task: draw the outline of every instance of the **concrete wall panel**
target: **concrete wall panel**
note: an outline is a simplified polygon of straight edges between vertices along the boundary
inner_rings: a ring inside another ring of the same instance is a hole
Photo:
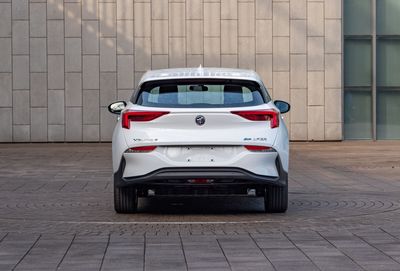
[[[22,0],[0,1],[0,89],[2,97],[0,101],[0,142],[89,141],[109,141],[115,120],[114,116],[108,114],[106,107],[112,100],[129,99],[143,73],[151,69],[202,65],[206,66],[254,69],[260,74],[274,99],[285,99],[292,104],[292,113],[285,116],[292,140],[342,140],[342,11],[341,0],[161,0],[154,1],[134,0],[78,0],[74,1],[52,0],[42,1]]]

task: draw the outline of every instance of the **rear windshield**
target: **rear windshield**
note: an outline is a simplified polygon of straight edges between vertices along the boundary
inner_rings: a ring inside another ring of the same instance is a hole
[[[252,81],[230,80],[190,81],[186,80],[181,81],[173,80],[166,80],[164,81],[148,82],[143,85],[136,99],[136,104],[140,105],[153,107],[198,108],[229,107],[239,107],[260,105],[270,100],[269,97],[264,97],[258,84]]]

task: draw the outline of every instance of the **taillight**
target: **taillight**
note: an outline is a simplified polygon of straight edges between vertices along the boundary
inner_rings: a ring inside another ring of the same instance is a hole
[[[244,147],[248,150],[254,152],[270,152],[274,151],[273,148],[265,146],[249,145],[245,145]]]
[[[164,115],[169,113],[170,112],[160,111],[152,111],[148,112],[144,111],[126,111],[122,113],[122,127],[128,129],[130,129],[130,122],[133,121],[140,122],[144,122],[151,121]]]
[[[140,146],[142,147],[136,147],[130,148],[124,152],[128,153],[145,153],[150,152],[156,149],[158,147],[156,146]]]
[[[273,128],[279,127],[279,114],[277,111],[273,110],[254,110],[252,111],[232,111],[231,113],[238,115],[246,119],[253,121],[270,121],[270,127]]]

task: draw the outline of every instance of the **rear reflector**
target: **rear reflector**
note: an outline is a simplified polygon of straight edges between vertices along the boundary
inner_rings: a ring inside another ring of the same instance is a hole
[[[279,127],[279,114],[277,111],[270,109],[272,110],[262,110],[242,111],[233,111],[230,113],[238,115],[246,119],[253,121],[270,121],[270,127],[273,128]]]
[[[248,145],[243,146],[248,150],[254,152],[270,152],[274,150],[270,147],[264,146]]]
[[[144,111],[124,111],[122,115],[122,127],[128,129],[130,129],[130,123],[131,121],[140,122],[144,122],[151,121],[164,115],[169,113],[170,112],[160,111],[152,111],[148,112]]]
[[[201,178],[197,178],[195,179],[189,179],[188,182],[194,184],[207,184],[212,183],[215,181],[212,179]]]
[[[158,147],[156,146],[143,146],[139,147],[134,147],[129,149],[124,152],[128,153],[145,153],[150,152],[156,149]]]

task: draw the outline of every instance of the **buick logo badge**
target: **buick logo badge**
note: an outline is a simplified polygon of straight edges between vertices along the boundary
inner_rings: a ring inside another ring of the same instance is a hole
[[[196,124],[200,126],[204,124],[205,122],[205,117],[201,115],[197,115],[199,116],[196,116],[195,120]]]

